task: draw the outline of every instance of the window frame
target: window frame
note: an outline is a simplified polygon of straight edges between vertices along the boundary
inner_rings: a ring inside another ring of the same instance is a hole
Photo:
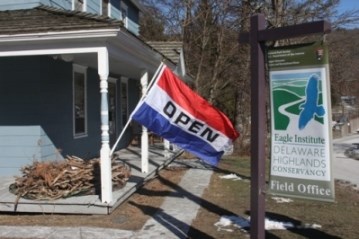
[[[88,115],[87,104],[88,106],[87,97],[87,67],[75,64],[73,64],[73,72],[72,87],[73,101],[72,99],[73,114],[72,118],[73,124],[73,135],[74,139],[83,138],[88,136]],[[76,101],[75,96],[76,98],[75,80],[75,76],[76,72],[78,74],[83,74],[84,86],[84,114],[84,132],[78,133],[76,133],[76,105]]]

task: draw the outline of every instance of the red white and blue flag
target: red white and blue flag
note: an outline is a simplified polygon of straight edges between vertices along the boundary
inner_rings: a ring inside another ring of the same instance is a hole
[[[151,131],[195,155],[206,162],[212,165],[216,165],[221,157],[225,152],[231,152],[233,148],[233,142],[239,135],[228,118],[220,111],[212,106],[204,99],[193,91],[171,71],[168,67],[164,65],[157,77],[154,84],[150,89],[143,101],[139,103],[132,115],[132,119],[143,125]]]

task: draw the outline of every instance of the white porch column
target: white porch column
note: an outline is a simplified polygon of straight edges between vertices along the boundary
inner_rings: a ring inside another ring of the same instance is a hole
[[[108,103],[108,86],[109,64],[109,58],[107,48],[104,48],[98,51],[98,72],[100,79],[101,106],[101,141],[102,143],[100,153],[101,182],[101,199],[103,203],[110,203],[112,200],[112,169],[110,156],[109,135],[109,126]]]
[[[170,156],[170,142],[168,140],[164,139],[163,141],[164,145],[164,154],[166,158],[169,158]]]
[[[146,127],[142,126],[141,145],[141,169],[142,173],[148,173],[148,166],[149,150],[148,135],[148,131]],[[145,94],[147,89],[148,83],[148,72],[146,71],[144,71],[142,76],[141,79],[142,94]]]

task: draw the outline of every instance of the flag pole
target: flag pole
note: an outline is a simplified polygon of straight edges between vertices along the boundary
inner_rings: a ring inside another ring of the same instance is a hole
[[[112,148],[110,152],[110,157],[111,157],[115,150],[119,142],[123,136],[125,132],[132,120],[133,114],[135,113],[146,96],[149,90],[154,83],[155,81],[155,79],[157,79],[160,72],[163,67],[164,63],[162,61],[161,63],[157,69],[146,89],[146,90],[140,99],[135,108],[130,115],[128,120],[127,121],[120,134]]]

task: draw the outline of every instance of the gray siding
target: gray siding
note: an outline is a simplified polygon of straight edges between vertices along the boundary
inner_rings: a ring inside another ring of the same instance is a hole
[[[40,5],[40,0],[15,0],[17,1],[11,0],[3,0],[1,1],[0,2],[0,10],[11,10],[24,9],[28,9],[33,8]]]
[[[61,1],[57,0],[40,0],[41,4],[58,8],[70,10],[72,9],[72,0],[59,0]]]
[[[56,60],[48,56],[29,56],[27,57],[12,57],[0,58],[0,126],[26,126],[33,125],[40,126],[52,141],[57,150],[65,157],[67,155],[75,155],[87,159],[99,156],[101,144],[100,94],[99,82],[97,70],[89,68],[87,71],[87,114],[88,136],[75,139],[73,133],[73,104],[72,63]],[[135,107],[139,99],[140,93],[139,80],[128,80],[129,100],[129,111],[131,112]],[[128,146],[132,137],[132,129],[129,128],[120,143],[118,147],[120,149]],[[48,153],[49,149],[44,146],[38,154],[45,158],[51,158],[52,154]],[[117,135],[122,129],[121,114],[118,112],[117,117]],[[28,139],[24,136],[23,141],[29,140],[33,142],[34,138]],[[118,94],[118,110],[121,98]],[[8,138],[9,142],[18,139],[12,138]],[[121,92],[119,88],[121,84],[117,84],[118,89],[117,92]],[[30,160],[35,159],[32,155],[29,159]]]
[[[95,14],[99,14],[100,15],[102,10],[101,7],[102,9],[101,1],[103,0],[87,0],[87,12]]]
[[[0,175],[3,176],[20,175],[20,168],[26,165],[32,164],[35,161],[58,160],[62,160],[63,158],[46,134],[41,128],[40,126],[0,126]]]
[[[100,148],[100,134],[100,104],[99,83],[97,71],[89,69],[87,74],[88,78],[87,86],[88,110],[88,137],[74,139],[73,133],[72,78],[72,64],[56,60],[46,56],[36,56],[32,57],[22,57],[0,58],[0,97],[0,126],[13,126],[36,125],[41,126],[63,155],[75,155],[86,158],[90,158],[98,155]]]

